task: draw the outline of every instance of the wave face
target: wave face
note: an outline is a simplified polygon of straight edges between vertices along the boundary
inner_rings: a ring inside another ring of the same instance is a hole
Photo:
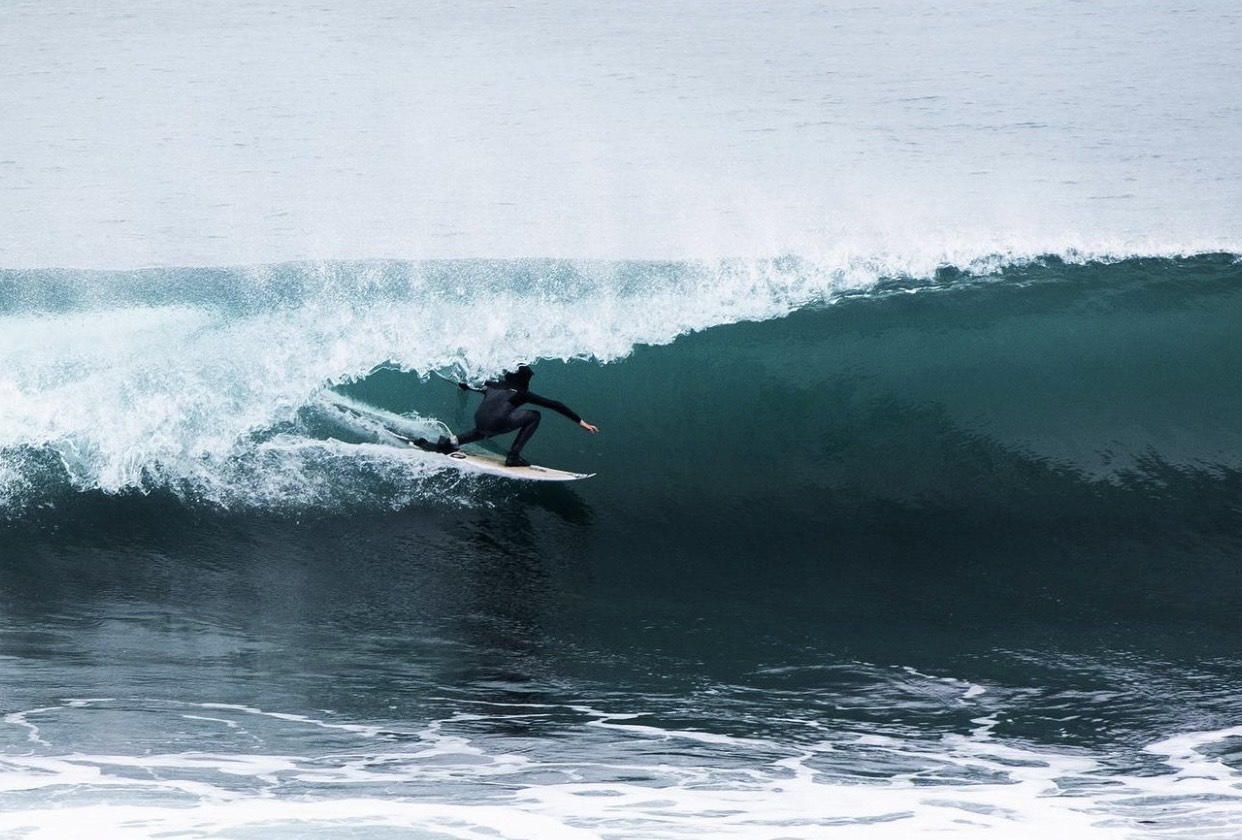
[[[0,352],[0,446],[10,466],[3,492],[10,501],[24,494],[33,474],[80,489],[112,493],[165,487],[223,504],[285,502],[307,488],[278,486],[253,494],[238,490],[264,475],[284,475],[272,436],[305,434],[301,414],[323,387],[361,379],[380,366],[426,375],[436,371],[477,378],[520,360],[592,358],[605,362],[622,358],[637,344],[668,342],[680,334],[722,322],[783,314],[801,302],[825,299],[858,282],[845,270],[824,272],[779,262],[696,265],[473,261],[469,262],[294,265],[250,270],[156,270],[114,273],[44,271],[0,273],[5,327]]]
[[[1014,261],[978,260],[959,269],[888,275],[874,264],[813,264],[795,259],[711,264],[538,262],[346,263],[224,270],[154,270],[114,273],[41,271],[0,273],[4,328],[0,342],[0,497],[9,516],[64,494],[169,491],[189,502],[260,508],[330,508],[365,497],[377,505],[423,497],[438,462],[388,450],[333,425],[320,396],[328,387],[413,421],[412,431],[468,426],[470,407],[434,374],[477,381],[519,361],[536,361],[540,384],[610,430],[585,444],[547,423],[538,452],[546,460],[590,461],[608,484],[649,483],[699,497],[731,493],[782,509],[817,509],[826,497],[851,505],[873,503],[1038,515],[1043,505],[1079,511],[1128,499],[1165,497],[1177,487],[1227,482],[1240,463],[1239,390],[1232,372],[1242,359],[1238,330],[1240,272],[1236,258],[1223,256],[1072,262],[1059,258]]]

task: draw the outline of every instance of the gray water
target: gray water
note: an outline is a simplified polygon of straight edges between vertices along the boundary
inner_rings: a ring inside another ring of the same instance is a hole
[[[0,15],[0,266],[233,265],[307,258],[549,257],[892,256],[916,266],[1002,253],[1237,251],[1242,185],[1240,15],[1232,2],[860,3],[624,3],[382,2],[294,4],[234,0],[185,6],[154,2],[8,2]]]

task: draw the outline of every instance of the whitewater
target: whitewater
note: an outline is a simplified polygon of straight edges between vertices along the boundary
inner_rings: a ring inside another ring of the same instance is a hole
[[[953,836],[1236,837],[1242,830],[1238,559],[1242,551],[1242,193],[1241,14],[1230,2],[1023,2],[559,3],[229,0],[178,8],[152,0],[9,2],[0,7],[0,837],[615,840]],[[535,462],[596,475],[571,486],[537,486],[457,472],[446,458],[398,446],[341,407],[355,405],[407,436],[469,429],[478,397],[459,390],[522,362],[534,366],[534,387],[600,426],[595,436],[548,415],[526,453]]]

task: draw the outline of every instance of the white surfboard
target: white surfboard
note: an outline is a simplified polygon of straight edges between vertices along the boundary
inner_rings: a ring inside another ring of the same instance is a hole
[[[443,456],[452,460],[456,466],[466,470],[514,479],[532,481],[572,481],[591,477],[596,474],[573,473],[533,464],[522,467],[514,467],[506,466],[503,458],[490,455],[459,450]]]

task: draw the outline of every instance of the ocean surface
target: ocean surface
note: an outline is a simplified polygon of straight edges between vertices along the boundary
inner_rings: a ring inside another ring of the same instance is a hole
[[[781,3],[219,2],[178,9],[155,2],[0,4],[0,838],[603,840],[971,837],[1234,838],[1242,836],[1242,256],[1242,14],[1230,3]],[[456,388],[530,362],[537,392],[565,402],[602,431],[590,436],[548,411],[526,457],[594,478],[539,485],[460,472],[444,457],[386,444],[378,428],[426,436],[468,429],[479,397]]]

